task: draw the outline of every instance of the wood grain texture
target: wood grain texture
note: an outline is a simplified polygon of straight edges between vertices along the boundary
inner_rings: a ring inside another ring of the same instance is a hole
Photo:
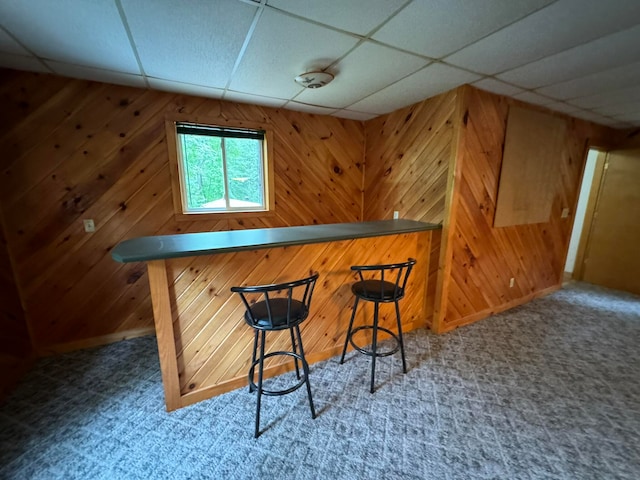
[[[607,139],[608,129],[573,119],[568,119],[567,132],[563,140],[559,183],[554,195],[550,222],[494,228],[493,223],[508,109],[512,103],[524,108],[536,108],[466,86],[460,91],[463,97],[460,128],[459,149],[455,159],[455,173],[450,191],[451,202],[447,227],[443,233],[443,249],[445,257],[440,260],[447,270],[440,280],[441,295],[438,312],[434,320],[434,330],[441,332],[481,319],[491,314],[520,304],[560,286],[572,224],[571,218],[561,219],[561,209],[567,208],[574,213],[588,145]],[[510,277],[515,279],[515,287],[509,288]]]
[[[15,268],[12,276],[20,292],[34,343],[40,353],[68,350],[152,331],[153,317],[145,264],[119,264],[110,258],[110,249],[123,239],[146,235],[358,221],[362,219],[362,180],[364,133],[362,122],[194,97],[0,69],[0,91],[3,101],[0,171],[0,209],[5,218],[6,238]],[[211,118],[269,124],[273,127],[273,154],[276,215],[177,222],[174,217],[164,120],[167,115]],[[96,233],[85,234],[81,220],[87,218],[95,219]]]
[[[602,181],[604,175],[607,153],[600,151],[597,156],[594,168],[593,176],[585,209],[583,226],[580,235],[580,239],[576,254],[574,268],[572,277],[577,280],[583,280],[585,252],[593,222],[593,218],[596,207],[598,195],[601,187]]]
[[[364,183],[364,220],[391,219],[394,211],[398,211],[401,218],[437,223],[443,222],[445,215],[445,199],[448,167],[451,154],[456,91],[452,91],[371,120],[365,123],[366,144],[365,151],[366,165]]]
[[[507,124],[494,223],[494,227],[547,222],[550,216],[554,196],[558,189],[557,184],[563,144],[566,137],[566,119],[537,111],[513,106],[509,110]]]
[[[178,370],[175,361],[176,355],[172,317],[166,266],[164,259],[147,262],[150,290],[154,315],[155,329],[157,339],[165,398],[167,409],[172,410],[180,407],[180,394]]]
[[[316,270],[320,275],[313,297],[310,317],[302,324],[301,331],[306,355],[311,362],[323,360],[339,353],[343,344],[354,298],[349,286],[357,279],[349,267],[354,264],[393,263],[413,257],[418,260],[409,280],[406,297],[400,302],[403,327],[406,331],[426,325],[424,309],[430,266],[432,231],[330,242],[167,260],[168,295],[171,305],[162,305],[155,300],[158,296],[154,289],[154,306],[160,309],[165,322],[169,308],[174,329],[163,328],[164,333],[173,332],[174,344],[168,344],[166,335],[158,336],[163,376],[172,379],[179,376],[179,402],[175,402],[175,384],[165,385],[169,411],[246,384],[254,332],[243,320],[244,307],[238,296],[229,292],[232,286],[276,283],[305,277]],[[267,351],[286,350],[291,346],[288,331],[267,333]],[[274,357],[265,363],[268,376],[293,368],[292,361]],[[395,311],[392,304],[381,306],[380,324],[395,331]],[[355,324],[370,323],[373,310],[371,305],[360,305]]]
[[[508,100],[465,86],[362,124],[356,121],[29,73],[0,70],[0,92],[3,102],[0,139],[0,209],[5,219],[6,242],[13,266],[12,283],[20,294],[26,320],[39,353],[59,351],[107,342],[153,331],[153,314],[146,268],[143,264],[119,264],[110,259],[110,249],[122,239],[148,235],[388,219],[396,209],[402,217],[443,224],[439,271],[431,261],[429,276],[438,275],[434,304],[437,309],[433,329],[448,328],[522,300],[559,282],[571,220],[555,218],[564,206],[574,211],[586,145],[607,148],[614,144],[637,142],[638,131],[616,132],[569,118],[564,161],[549,223],[496,233],[488,222],[493,217]],[[275,215],[177,223],[173,214],[164,119],[170,114],[272,124],[274,135]],[[179,295],[194,295],[188,284],[194,274],[187,270],[174,273]],[[93,218],[98,229],[94,234],[83,233],[82,218]],[[513,290],[507,287],[510,276],[517,279]],[[468,98],[460,95],[467,88]]]
[[[587,282],[633,293],[640,295],[640,257],[638,250],[640,239],[640,149],[616,150],[608,152],[606,166],[597,198],[593,220],[587,242],[582,279]]]

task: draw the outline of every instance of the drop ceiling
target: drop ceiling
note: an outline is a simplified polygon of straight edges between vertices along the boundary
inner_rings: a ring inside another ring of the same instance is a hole
[[[10,68],[222,99],[361,120],[370,119],[462,85],[467,84],[615,128],[640,127],[640,0],[305,0],[1,0],[0,5],[0,66]],[[295,75],[318,68],[335,74],[335,80],[321,89],[304,89],[294,82]]]

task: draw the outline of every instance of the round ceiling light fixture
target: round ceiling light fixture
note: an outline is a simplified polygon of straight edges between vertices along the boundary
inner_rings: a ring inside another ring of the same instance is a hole
[[[311,71],[299,75],[294,78],[295,82],[302,86],[306,88],[310,88],[314,89],[322,87],[328,84],[334,79],[334,75],[330,73],[321,71]]]

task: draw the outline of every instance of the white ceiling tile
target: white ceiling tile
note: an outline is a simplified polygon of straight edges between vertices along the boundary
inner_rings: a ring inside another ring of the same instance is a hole
[[[225,90],[200,85],[196,85],[187,83],[167,81],[168,80],[147,77],[147,80],[149,84],[150,88],[170,92],[203,97],[208,98],[222,98]]]
[[[115,3],[111,0],[95,0],[91,1],[79,0],[3,0],[0,4],[0,18],[3,26],[25,46],[38,56],[50,60],[84,66],[131,73],[139,73],[139,68]]]
[[[593,112],[585,111],[579,111],[575,112],[572,112],[570,116],[590,121],[597,123],[602,123],[605,121],[609,121],[605,116],[597,114]]]
[[[529,88],[535,88],[565,81],[608,69],[640,61],[640,25],[629,29],[625,30],[564,51],[499,75],[500,79]]]
[[[603,119],[600,123],[607,126],[611,127],[615,129],[628,129],[632,127],[633,125],[629,122],[616,119]],[[640,118],[637,120],[640,121]]]
[[[497,32],[465,48],[446,58],[446,62],[472,70],[488,74],[494,74],[508,70],[579,45],[608,34],[629,28],[640,23],[640,2],[636,0],[560,0]]]
[[[146,88],[146,84],[142,76],[119,72],[109,71],[59,62],[50,61],[45,62],[54,73],[62,76],[102,82],[120,85],[130,86],[142,88]]]
[[[152,7],[149,3],[136,0],[121,0],[144,71],[147,75],[168,80],[220,88],[225,88],[258,7],[239,2],[223,1],[195,0],[187,2],[176,2],[172,0],[154,0]]]
[[[334,67],[331,68],[331,72],[336,74],[334,80],[326,86],[318,89],[305,89],[295,99],[302,102],[329,107],[342,108],[355,102],[420,69],[429,62],[425,59],[370,42],[365,42],[350,53]],[[374,66],[384,64],[385,69],[378,69]]]
[[[532,92],[525,92],[514,95],[513,97],[521,101],[537,105],[545,106],[556,102],[555,100]]]
[[[368,34],[373,29],[378,26],[406,2],[406,0],[366,0],[366,3],[351,1],[337,3],[333,0],[268,0],[268,5],[333,27],[362,35]]]
[[[324,68],[342,56],[358,42],[356,38],[270,10],[265,10],[260,19],[249,45],[228,88],[236,91],[271,97],[291,99],[303,89],[293,81],[295,76],[315,68]]]
[[[331,115],[337,117],[350,119],[354,120],[365,121],[375,118],[378,115],[368,113],[358,112],[350,110],[342,110],[338,110]]]
[[[473,83],[473,86],[486,91],[501,95],[510,96],[523,92],[523,89],[508,84],[491,78],[484,78],[480,80]]]
[[[6,53],[15,55],[30,56],[31,54],[18,43],[7,33],[2,29],[0,28],[0,53]],[[0,19],[0,24],[2,23]]]
[[[470,83],[477,80],[480,76],[443,64],[435,63],[364,99],[350,106],[349,109],[359,111],[379,114],[388,113],[394,110],[404,107],[447,91],[466,83]]]
[[[628,65],[585,76],[581,78],[560,83],[535,90],[542,94],[562,100],[575,98],[597,94],[609,90],[613,90],[640,85],[640,62]]]
[[[616,116],[615,119],[616,121],[625,122],[638,126],[640,123],[640,112],[636,112],[634,113]]]
[[[324,115],[330,115],[336,112],[336,108],[328,108],[291,101],[287,103],[285,107],[286,109],[308,113]]]
[[[44,64],[36,58],[32,57],[4,53],[0,52],[0,68],[6,68],[18,70],[37,72],[41,72],[52,73]]]
[[[289,100],[254,95],[231,91],[227,90],[224,95],[224,99],[227,100],[242,103],[248,103],[258,105],[262,105],[277,108],[283,107],[287,102]]]
[[[603,106],[636,101],[640,101],[640,85],[634,85],[634,86],[627,88],[612,90],[596,93],[597,94],[574,99],[570,103],[586,108],[595,108]]]
[[[412,2],[373,35],[373,39],[407,50],[434,58],[440,58],[461,48],[553,1],[554,0],[522,0],[505,2],[504,0],[483,0],[482,2],[465,0],[423,0]]]
[[[640,111],[640,99],[638,101],[606,106],[601,107],[594,109],[595,112],[601,114],[613,117],[638,114]]]
[[[572,105],[568,103],[560,102],[548,104],[545,107],[558,112],[569,114],[579,111],[583,110],[582,108]]]
[[[517,98],[568,114],[579,113],[600,119],[599,123],[617,126],[631,121],[640,101],[640,0],[352,0],[340,2],[329,0],[0,0],[0,67],[45,72],[195,95],[283,108],[293,108],[361,120],[399,108],[467,83],[494,93]],[[318,67],[338,74],[333,82],[320,90],[305,90],[293,81],[294,76]],[[431,57],[450,56],[425,67]],[[453,61],[467,66],[461,69],[452,67]]]

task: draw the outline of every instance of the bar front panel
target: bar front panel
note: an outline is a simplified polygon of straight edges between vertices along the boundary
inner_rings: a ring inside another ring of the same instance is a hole
[[[313,271],[320,273],[311,308],[311,315],[302,325],[302,335],[305,351],[311,363],[332,357],[340,352],[351,313],[353,298],[350,287],[355,278],[349,267],[355,264],[393,263],[413,257],[419,261],[411,276],[406,296],[400,303],[404,329],[409,330],[426,324],[425,307],[431,300],[426,298],[431,230],[423,232],[273,248],[166,260],[179,388],[179,405],[167,405],[168,409],[184,406],[245,385],[251,354],[253,332],[243,321],[244,308],[237,297],[231,294],[230,289],[233,285],[266,284],[301,278]],[[290,338],[286,331],[268,334],[266,348],[270,351],[290,348]],[[272,357],[267,365],[267,375],[274,375],[293,368],[293,362],[283,363],[279,357]],[[392,304],[381,306],[381,326],[392,327],[396,319]],[[372,306],[365,303],[358,310],[356,325],[372,319]],[[160,351],[169,350],[168,345],[159,344]]]

